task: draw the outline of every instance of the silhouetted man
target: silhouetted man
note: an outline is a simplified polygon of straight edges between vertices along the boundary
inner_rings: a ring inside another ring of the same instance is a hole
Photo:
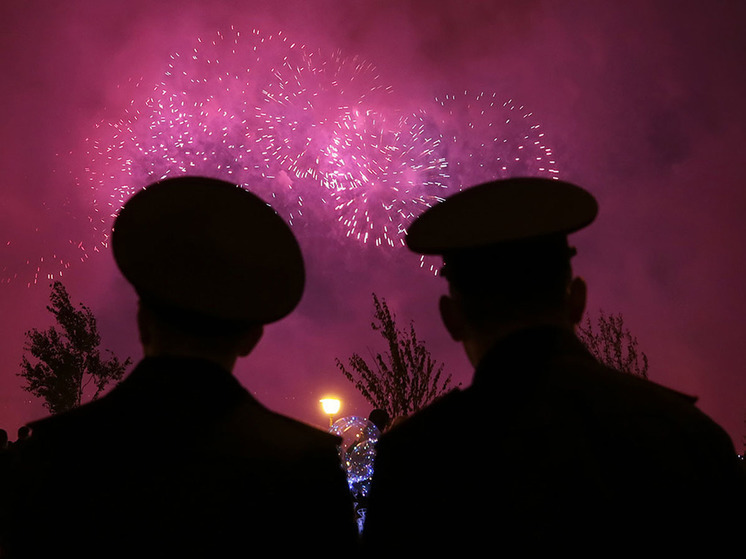
[[[590,355],[573,332],[585,309],[586,285],[572,274],[567,235],[593,222],[598,204],[588,192],[561,180],[513,179],[484,184],[459,193],[422,214],[408,230],[407,245],[417,253],[442,255],[450,293],[439,300],[442,318],[453,339],[461,343],[475,371],[471,387],[453,392],[385,434],[379,441],[363,539],[370,554],[401,556],[487,556],[545,556],[551,551],[577,556],[610,557],[625,551],[645,554],[662,549],[713,550],[737,543],[743,533],[743,504],[746,491],[732,443],[724,431],[694,407],[694,399],[642,379],[603,367]]]
[[[145,357],[128,376],[106,396],[71,412],[32,423],[33,435],[16,459],[14,498],[4,510],[3,543],[8,557],[183,557],[300,556],[333,546],[354,547],[358,535],[345,475],[337,456],[338,438],[267,410],[230,374],[237,359],[250,353],[262,335],[264,325],[286,316],[300,300],[304,284],[304,267],[298,244],[285,222],[260,199],[238,186],[213,179],[182,177],[155,183],[130,198],[116,219],[111,241],[117,265],[139,295],[138,325]]]

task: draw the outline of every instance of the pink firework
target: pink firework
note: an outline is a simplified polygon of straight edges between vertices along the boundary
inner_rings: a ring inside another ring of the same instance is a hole
[[[333,155],[340,125],[351,111],[355,111],[365,104],[377,103],[390,92],[391,88],[382,84],[377,70],[372,64],[357,57],[345,57],[339,50],[327,55],[319,51],[299,50],[286,57],[281,65],[274,73],[275,78],[264,92],[265,98],[261,106],[261,117],[267,124],[262,140],[266,143],[264,151],[272,155],[289,175],[302,180],[310,179],[334,190],[352,186],[338,182],[334,164],[329,160]]]
[[[273,205],[293,225],[315,223],[326,235],[329,218],[334,217],[332,235],[376,246],[402,247],[407,226],[418,215],[453,191],[494,178],[519,175],[557,176],[556,165],[539,124],[530,112],[512,101],[499,101],[495,93],[447,95],[408,115],[389,109],[391,88],[384,85],[374,65],[338,52],[324,54],[294,43],[282,33],[267,36],[255,30],[245,35],[233,29],[198,42],[190,52],[172,54],[162,79],[152,86],[138,85],[138,95],[118,117],[101,121],[88,142],[89,162],[82,184],[92,193],[93,225],[101,244],[105,245],[111,218],[132,193],[153,180],[184,173],[218,176],[248,187]]]
[[[335,211],[346,235],[365,243],[394,246],[403,246],[406,228],[416,214],[443,199],[446,162],[439,152],[440,138],[428,136],[422,113],[398,117],[354,109],[338,125],[337,133],[326,155],[331,171],[328,175]]]

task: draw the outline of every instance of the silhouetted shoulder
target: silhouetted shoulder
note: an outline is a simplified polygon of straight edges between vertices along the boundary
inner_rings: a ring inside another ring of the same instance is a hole
[[[90,557],[82,551],[106,549],[106,557],[158,556],[229,557],[246,546],[271,547],[281,556],[293,556],[306,547],[326,547],[331,541],[352,547],[357,536],[350,494],[337,450],[337,437],[265,408],[229,374],[205,363],[171,359],[144,363],[107,395],[68,413],[39,421],[15,471],[18,483],[13,501],[15,545],[27,546],[31,530],[47,533],[50,537],[31,542],[50,557],[53,553],[48,547],[62,545],[76,557]],[[103,482],[84,492],[66,480],[78,479],[83,471],[106,477]],[[80,517],[85,519],[92,535],[83,542],[66,536],[78,527]],[[34,516],[34,525],[19,521]],[[110,542],[117,542],[118,549],[112,552]],[[59,504],[66,503],[64,515]]]
[[[32,440],[37,440],[41,437],[70,436],[80,434],[81,430],[90,431],[102,430],[106,428],[105,418],[115,410],[111,410],[106,399],[102,398],[65,412],[43,418],[29,423],[33,437]],[[103,421],[94,421],[91,425],[90,420],[99,418]]]
[[[645,430],[647,438],[670,436],[674,431],[707,434],[723,441],[725,437],[731,446],[730,440],[724,430],[696,406],[697,398],[645,379],[611,369],[596,363],[585,366],[573,365],[571,360],[565,364],[560,363],[557,390],[561,391],[570,402],[575,402],[578,407],[593,416],[626,429],[636,427]]]
[[[426,407],[412,415],[398,422],[386,432],[382,436],[378,443],[379,447],[401,446],[405,453],[408,447],[416,449],[417,445],[410,445],[410,441],[422,441],[426,439],[436,439],[457,426],[458,422],[453,419],[461,416],[460,410],[470,405],[468,393],[457,388],[443,395]]]
[[[336,436],[304,423],[272,411],[255,402],[248,402],[234,409],[225,419],[224,426],[224,436],[241,438],[248,443],[236,447],[254,452],[259,448],[283,455],[286,459],[320,450],[335,450],[341,439]]]

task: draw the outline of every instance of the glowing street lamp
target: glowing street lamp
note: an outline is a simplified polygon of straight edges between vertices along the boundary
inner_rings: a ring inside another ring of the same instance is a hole
[[[320,400],[322,408],[327,415],[329,415],[330,423],[330,427],[333,423],[333,416],[339,412],[341,405],[341,400],[334,398],[324,398]]]

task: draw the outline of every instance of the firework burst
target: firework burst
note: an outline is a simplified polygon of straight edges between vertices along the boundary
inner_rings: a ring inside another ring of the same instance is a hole
[[[400,117],[389,117],[370,111],[353,110],[340,124],[333,146],[333,152],[328,153],[335,187],[331,188],[335,211],[346,235],[365,243],[371,242],[378,246],[382,245],[397,246],[403,245],[406,228],[416,214],[443,199],[446,162],[439,153],[440,138],[428,136],[421,113]],[[337,187],[341,183],[345,188]]]
[[[351,111],[356,111],[364,103],[373,103],[390,92],[391,88],[383,85],[376,69],[373,65],[356,57],[347,58],[339,50],[327,55],[319,51],[307,51],[303,50],[285,58],[279,68],[273,72],[274,79],[263,93],[265,98],[261,108],[261,118],[267,123],[262,139],[265,143],[264,151],[272,155],[289,174],[300,179],[310,179],[334,190],[345,186],[338,182],[333,163],[334,145],[338,140],[337,133],[344,120]]]
[[[372,64],[357,57],[346,57],[339,51],[324,53],[295,43],[283,34],[265,35],[256,30],[244,35],[234,29],[198,40],[190,51],[171,54],[160,81],[149,85],[142,79],[136,82],[135,97],[117,117],[101,119],[86,142],[86,167],[77,180],[78,196],[89,208],[86,227],[93,230],[94,241],[70,241],[70,246],[26,263],[34,269],[34,282],[89,256],[88,251],[107,246],[112,217],[133,193],[154,180],[186,173],[222,178],[243,185],[267,200],[293,226],[315,222],[325,234],[376,246],[402,247],[407,227],[416,216],[452,192],[474,184],[503,177],[525,175],[557,177],[556,163],[543,131],[531,112],[511,100],[499,101],[497,94],[449,94],[434,99],[415,113],[403,115],[392,107],[391,91]],[[421,264],[437,273],[437,267],[423,259]],[[5,282],[13,275],[5,269]]]

